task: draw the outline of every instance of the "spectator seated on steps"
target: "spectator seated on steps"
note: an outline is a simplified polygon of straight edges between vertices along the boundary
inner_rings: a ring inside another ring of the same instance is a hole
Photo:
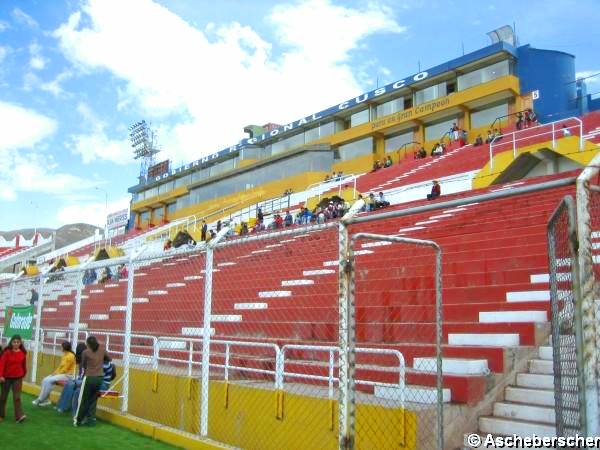
[[[387,168],[392,166],[393,164],[393,162],[390,156],[387,156],[387,157],[384,164],[384,168]]]
[[[432,186],[431,193],[427,195],[427,200],[433,200],[437,198],[441,195],[441,187],[438,181],[439,180],[433,180],[433,184]]]
[[[289,227],[289,226],[293,225],[294,220],[289,210],[286,210],[286,214],[285,216],[284,223],[285,227]]]
[[[383,193],[384,192],[380,192],[378,196],[375,201],[377,209],[378,208],[383,208],[389,206],[390,204],[386,199]]]
[[[483,145],[483,139],[481,135],[482,134],[479,134],[476,139],[474,145],[475,146],[479,146]]]

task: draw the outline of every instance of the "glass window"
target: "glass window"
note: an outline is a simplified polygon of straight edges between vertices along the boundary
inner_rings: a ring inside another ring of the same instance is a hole
[[[335,122],[327,122],[317,127],[311,128],[305,131],[304,135],[305,137],[305,143],[308,143],[330,135],[335,133]]]
[[[398,98],[379,105],[377,105],[377,109],[376,114],[378,118],[400,111],[404,110],[404,98]]]
[[[354,127],[361,124],[369,122],[370,119],[369,110],[368,108],[361,111],[355,113],[350,116],[350,127]]]
[[[373,153],[373,137],[369,137],[345,145],[341,145],[339,148],[340,159],[345,161],[346,160],[350,160],[356,158],[360,156],[371,154]]]
[[[149,219],[149,211],[143,211],[141,214],[140,218],[142,223],[147,223]]]
[[[510,74],[510,64],[509,60],[504,60],[486,67],[469,72],[458,77],[458,91],[463,90]]]
[[[173,190],[174,182],[172,181],[161,184],[161,185],[158,186],[159,189],[158,190],[159,195],[165,194]]]
[[[206,168],[193,172],[191,175],[191,182],[193,183],[205,179],[209,177],[209,170],[210,169]]]
[[[304,132],[296,135],[286,138],[272,144],[272,156],[286,151],[300,146],[304,144]]]
[[[153,213],[154,217],[153,222],[156,224],[160,223],[163,219],[164,215],[164,211],[163,207],[155,208]]]
[[[175,187],[178,187],[185,186],[191,183],[191,174],[188,174],[175,180]]]
[[[425,141],[440,141],[445,133],[449,132],[454,123],[458,121],[456,117],[454,118],[448,119],[438,123],[425,126]]]
[[[187,194],[176,199],[176,207],[178,210],[189,206],[189,194]]]
[[[491,107],[477,111],[471,111],[471,127],[476,128],[489,126],[493,123],[496,118],[504,116],[508,114],[508,103],[502,103],[502,104]]]
[[[167,211],[168,219],[174,212],[175,214],[176,208],[176,203],[174,202],[167,205]]]
[[[403,145],[413,141],[413,132],[409,131],[395,136],[389,137],[385,139],[385,152],[388,153],[396,151]]]
[[[154,197],[158,195],[158,187],[155,187],[148,189],[145,194],[145,199],[148,199]]]
[[[443,97],[447,95],[446,82],[442,82],[442,83],[420,90],[415,93],[415,102],[417,105]]]
[[[231,159],[230,160],[224,161],[214,165],[209,168],[210,170],[210,176],[215,176],[231,170],[234,168],[234,161],[235,160]]]

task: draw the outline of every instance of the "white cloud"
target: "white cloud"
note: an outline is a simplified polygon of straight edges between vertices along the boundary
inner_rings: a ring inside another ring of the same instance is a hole
[[[54,194],[61,194],[89,186],[89,182],[76,176],[58,171],[58,166],[51,156],[45,155],[36,150],[42,146],[44,141],[55,133],[57,125],[54,120],[35,111],[16,105],[0,101],[0,121],[3,125],[0,137],[0,200],[16,200],[18,192],[40,192]]]
[[[0,20],[0,32],[3,32],[10,28],[10,26],[6,21]]]
[[[105,224],[106,210],[110,214],[117,211],[128,208],[130,197],[122,197],[116,200],[108,202],[108,208],[106,208],[104,193],[97,191],[96,200],[73,203],[58,210],[56,218],[59,224],[62,225],[81,222],[95,225],[103,228]]]
[[[73,76],[73,72],[69,70],[65,70],[57,75],[52,81],[46,82],[42,82],[39,86],[41,90],[52,93],[56,97],[63,95],[65,92],[61,84]]]
[[[600,69],[598,70],[590,70],[580,71],[576,73],[576,80],[583,79],[587,85],[600,85]]]
[[[136,107],[143,116],[164,122],[159,127],[160,141],[165,150],[163,155],[176,161],[193,159],[231,145],[243,136],[242,128],[249,123],[289,122],[363,92],[357,68],[349,64],[351,52],[360,48],[365,38],[375,33],[401,33],[405,29],[394,21],[392,11],[378,2],[370,2],[358,9],[336,6],[328,0],[315,0],[277,6],[267,20],[278,41],[270,42],[249,27],[236,23],[206,26],[203,30],[192,26],[166,8],[148,0],[119,1],[115,0],[90,0],[54,33],[65,56],[81,71],[108,70],[126,84],[119,94],[119,107],[123,109]],[[132,16],[144,16],[144,21],[130,21]]]
[[[29,15],[22,10],[18,8],[14,8],[12,12],[12,16],[17,23],[25,25],[34,28],[38,27],[38,23]]]
[[[52,119],[29,109],[16,105],[0,101],[0,122],[2,125],[2,132],[0,136],[0,154],[2,151],[28,148],[32,148],[41,141],[54,133],[57,127],[56,122]]]
[[[85,103],[80,103],[77,108],[78,112],[83,117],[83,122],[89,124],[92,131],[86,134],[73,135],[68,146],[74,154],[80,155],[84,163],[88,164],[100,160],[109,161],[118,164],[127,164],[133,161],[131,154],[129,143],[126,138],[119,140],[114,140],[109,138],[106,133],[106,123],[97,118],[97,117]]]
[[[30,61],[30,67],[34,70],[40,70],[44,69],[48,60],[41,55],[42,47],[35,41],[30,44],[29,48],[30,56],[31,56]]]

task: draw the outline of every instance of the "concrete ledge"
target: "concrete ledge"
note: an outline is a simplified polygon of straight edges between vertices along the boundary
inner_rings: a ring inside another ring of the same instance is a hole
[[[97,407],[97,417],[114,425],[122,427],[151,438],[177,447],[192,450],[228,449],[233,448],[213,441],[203,440],[192,434],[173,429],[162,425],[126,414],[122,414],[102,407]],[[26,382],[23,385],[23,391],[28,394],[33,395],[39,395],[40,386]],[[51,398],[54,402],[58,401],[59,396],[58,392],[51,392]]]

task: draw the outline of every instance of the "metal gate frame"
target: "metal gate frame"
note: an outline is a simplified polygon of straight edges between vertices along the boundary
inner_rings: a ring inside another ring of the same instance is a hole
[[[436,255],[435,274],[436,308],[436,388],[437,392],[436,413],[437,450],[443,450],[444,446],[443,406],[442,345],[442,258],[441,247],[433,241],[361,232],[354,234],[349,238],[347,226],[340,222],[340,242],[339,300],[339,346],[340,350],[339,359],[339,449],[355,449],[356,408],[355,389],[356,349],[356,315],[355,292],[355,259],[354,250],[355,244],[358,239],[374,240],[408,244],[432,248]]]
[[[549,268],[551,307],[551,330],[553,354],[555,410],[556,416],[556,431],[558,436],[586,435],[585,383],[584,379],[583,362],[582,300],[580,285],[579,263],[578,259],[579,247],[575,206],[572,196],[567,195],[561,201],[549,219],[547,229]],[[562,215],[566,213],[569,254],[569,258],[562,254],[557,256],[556,228]],[[573,392],[568,392],[564,380],[577,377],[577,392],[573,394],[577,397],[577,405],[572,404]],[[565,353],[563,346],[564,338],[570,335],[574,335],[575,341]],[[558,267],[571,267],[567,277],[558,273]],[[559,282],[571,281],[570,290],[560,289]],[[569,409],[572,414],[578,413],[579,417],[576,424],[568,415]],[[574,356],[575,368],[566,369],[565,364],[573,363]]]

